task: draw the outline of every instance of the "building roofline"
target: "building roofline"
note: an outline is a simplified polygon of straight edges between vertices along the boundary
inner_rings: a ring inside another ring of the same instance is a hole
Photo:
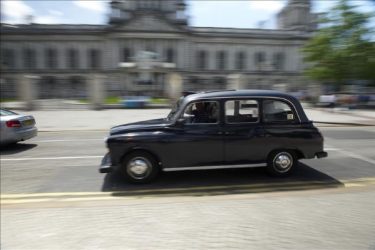
[[[183,29],[179,32],[175,31],[163,31],[129,30],[129,33],[139,32],[160,33],[187,33],[194,36],[209,36],[216,37],[227,36],[239,38],[256,38],[289,39],[299,38],[304,39],[310,37],[310,33],[290,30],[274,29],[254,29],[236,28],[214,27],[193,27],[189,26],[185,29]],[[108,24],[102,25],[80,24],[19,24],[14,25],[6,23],[1,23],[1,32],[4,34],[57,34],[63,33],[66,34],[96,34],[107,33],[126,32],[126,30],[120,30]]]

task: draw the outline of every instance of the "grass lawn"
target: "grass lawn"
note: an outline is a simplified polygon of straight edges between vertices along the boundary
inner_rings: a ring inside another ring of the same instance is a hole
[[[11,102],[18,101],[16,98],[0,98],[0,102]]]

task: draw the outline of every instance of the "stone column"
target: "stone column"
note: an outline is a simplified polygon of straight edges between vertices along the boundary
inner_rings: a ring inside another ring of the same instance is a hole
[[[20,98],[24,103],[24,109],[27,110],[32,110],[36,109],[35,100],[37,96],[37,91],[38,85],[37,87],[37,82],[40,78],[40,77],[33,75],[21,75],[18,82],[17,87],[17,91]]]
[[[99,110],[103,108],[103,105],[106,94],[105,92],[105,88],[104,84],[105,76],[104,76],[100,74],[93,74],[90,78],[87,83],[87,89],[89,93],[90,102],[91,104],[91,108],[95,110]]]
[[[245,75],[239,74],[230,74],[232,75],[228,75],[227,80],[227,89],[234,89],[238,90],[241,89],[245,89],[247,88],[247,84]]]
[[[182,93],[183,89],[183,79],[180,73],[169,73],[166,78],[167,78],[167,80],[164,91],[165,91],[166,96],[173,102],[175,102],[178,100]]]

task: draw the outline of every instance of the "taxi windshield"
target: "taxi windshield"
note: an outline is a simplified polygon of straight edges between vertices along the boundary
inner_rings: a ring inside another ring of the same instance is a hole
[[[176,114],[180,107],[182,102],[183,102],[184,97],[182,97],[173,105],[172,109],[168,115],[166,119],[169,121],[173,120]]]

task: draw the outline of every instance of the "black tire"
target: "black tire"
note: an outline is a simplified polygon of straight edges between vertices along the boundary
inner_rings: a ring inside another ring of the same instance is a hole
[[[267,166],[266,171],[267,169],[268,174],[273,175],[271,176],[284,177],[290,175],[298,164],[298,159],[296,156],[295,152],[294,152],[290,150],[278,150],[270,153],[268,157]]]
[[[146,183],[150,182],[155,179],[158,174],[160,170],[158,163],[155,158],[150,154],[146,152],[142,151],[136,151],[126,155],[123,161],[120,170],[121,173],[129,183]]]

